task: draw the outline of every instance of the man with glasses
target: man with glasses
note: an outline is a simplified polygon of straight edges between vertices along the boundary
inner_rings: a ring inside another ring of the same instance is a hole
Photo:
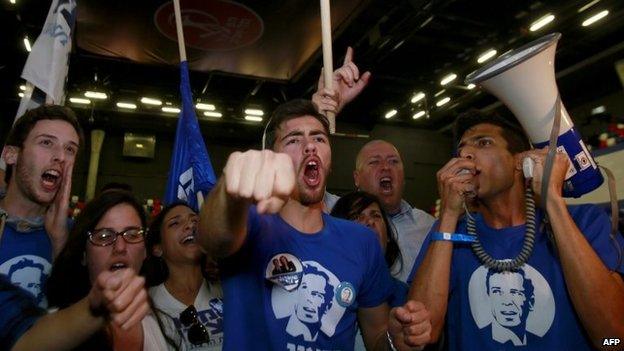
[[[74,162],[84,134],[74,114],[70,109],[61,106],[45,105],[29,111],[16,122],[9,134],[2,155],[7,165],[5,179],[7,186],[6,194],[0,201],[0,274],[8,275],[23,259],[27,259],[42,270],[31,270],[31,275],[12,275],[12,283],[21,286],[50,274],[52,261],[64,246],[67,239],[67,213],[71,188],[71,180]],[[39,286],[29,291],[36,296],[40,296],[42,286],[46,283],[44,278]],[[40,307],[46,307],[45,299],[40,299]]]

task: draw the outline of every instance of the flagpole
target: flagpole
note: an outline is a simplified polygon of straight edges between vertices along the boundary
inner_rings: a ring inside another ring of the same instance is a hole
[[[176,27],[178,43],[179,50],[180,62],[187,61],[185,46],[182,21],[181,18],[181,13],[179,0],[174,0],[173,2],[174,6],[174,10],[176,23]]]
[[[187,60],[183,30],[183,26],[181,17],[180,0],[173,0],[175,18],[176,22],[176,28],[178,43],[180,62],[188,61]],[[202,206],[204,201],[203,193],[199,190],[196,194],[196,199],[199,210]]]
[[[333,78],[332,80],[333,70],[332,45],[331,30],[331,16],[329,0],[320,0],[321,23],[322,37],[322,42],[324,82],[325,87],[331,89],[333,88]],[[335,134],[335,113],[327,111],[327,116],[330,123],[330,133]]]

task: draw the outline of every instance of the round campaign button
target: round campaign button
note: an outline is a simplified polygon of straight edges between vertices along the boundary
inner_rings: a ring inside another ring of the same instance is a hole
[[[340,306],[345,307],[352,305],[355,300],[356,295],[356,291],[351,283],[344,281],[346,282],[342,282],[337,286],[335,294],[335,298]]]

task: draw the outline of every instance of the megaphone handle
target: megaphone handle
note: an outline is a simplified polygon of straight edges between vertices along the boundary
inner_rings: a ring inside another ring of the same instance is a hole
[[[546,210],[546,206],[548,195],[548,187],[552,170],[554,158],[557,151],[557,140],[560,132],[561,116],[561,99],[559,93],[555,102],[554,119],[549,141],[549,148],[544,166],[544,170],[542,178],[541,191],[541,205],[544,210]]]

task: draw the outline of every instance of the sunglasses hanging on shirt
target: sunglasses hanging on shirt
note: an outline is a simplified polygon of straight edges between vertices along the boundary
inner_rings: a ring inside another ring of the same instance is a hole
[[[189,342],[195,345],[199,345],[210,342],[209,333],[206,328],[201,322],[198,317],[197,311],[193,305],[191,305],[180,313],[179,319],[183,326],[187,328],[187,338]]]

